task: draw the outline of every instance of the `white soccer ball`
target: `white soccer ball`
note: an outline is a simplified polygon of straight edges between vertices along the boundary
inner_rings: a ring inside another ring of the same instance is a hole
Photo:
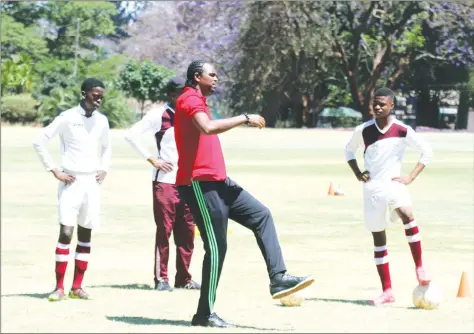
[[[441,297],[441,288],[435,283],[431,282],[426,285],[419,285],[413,290],[413,294],[412,296],[413,300],[413,304],[418,308],[430,310],[433,309],[437,309],[440,303]]]
[[[287,296],[280,299],[280,301],[283,306],[292,307],[301,306],[304,300],[303,294],[296,292],[292,294]]]

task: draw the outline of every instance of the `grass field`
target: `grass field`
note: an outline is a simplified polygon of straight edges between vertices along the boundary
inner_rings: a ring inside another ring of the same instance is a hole
[[[434,149],[434,161],[410,187],[417,220],[421,228],[425,268],[442,289],[443,297],[439,310],[427,311],[415,309],[411,301],[411,293],[416,284],[413,261],[401,226],[393,224],[388,228],[388,247],[393,285],[397,301],[389,306],[378,308],[367,306],[363,302],[380,294],[380,284],[374,263],[371,237],[363,227],[361,187],[344,161],[343,149],[350,132],[324,130],[260,130],[243,128],[221,135],[229,175],[272,209],[288,268],[292,274],[315,276],[315,284],[307,290],[305,303],[300,308],[286,308],[270,297],[265,266],[252,234],[238,224],[231,222],[227,256],[218,290],[215,309],[221,317],[239,326],[221,332],[440,332],[474,332],[473,298],[455,298],[462,271],[468,272],[473,289],[474,240],[473,215],[473,133],[422,133]],[[57,184],[52,175],[44,171],[31,145],[40,128],[1,127],[1,332],[115,332],[119,333],[219,332],[211,329],[190,327],[190,320],[196,308],[199,293],[192,291],[159,292],[151,290],[155,225],[152,218],[151,170],[123,140],[123,131],[113,130],[113,167],[102,187],[102,228],[93,233],[91,259],[84,283],[93,299],[88,301],[70,300],[58,303],[47,302],[47,296],[54,286],[54,249],[58,232],[56,205]],[[195,279],[200,282],[203,253],[202,241],[197,236],[195,253],[191,266]],[[345,197],[327,197],[329,182],[342,185]],[[403,170],[409,171],[417,161],[418,153],[408,150]],[[58,162],[58,142],[55,138],[48,147]],[[74,263],[70,260],[65,285],[71,285]],[[175,253],[171,252],[169,277],[174,277]],[[146,138],[148,143],[152,149],[152,138]]]

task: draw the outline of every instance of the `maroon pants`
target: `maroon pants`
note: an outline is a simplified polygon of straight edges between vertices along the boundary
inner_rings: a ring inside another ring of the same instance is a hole
[[[154,217],[156,225],[155,248],[154,275],[155,282],[162,280],[168,281],[169,239],[172,231],[177,252],[176,257],[176,266],[177,272],[175,278],[175,285],[183,285],[191,280],[191,275],[189,272],[189,268],[194,247],[194,227],[193,218],[188,207],[179,195],[175,185],[153,181],[153,205]]]

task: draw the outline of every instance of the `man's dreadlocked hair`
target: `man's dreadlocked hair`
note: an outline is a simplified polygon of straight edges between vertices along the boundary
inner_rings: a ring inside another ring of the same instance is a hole
[[[194,77],[195,73],[202,74],[203,72],[203,67],[205,63],[204,61],[200,60],[195,60],[191,62],[191,63],[188,67],[187,71],[186,84],[187,87],[194,87],[196,84],[194,80]]]

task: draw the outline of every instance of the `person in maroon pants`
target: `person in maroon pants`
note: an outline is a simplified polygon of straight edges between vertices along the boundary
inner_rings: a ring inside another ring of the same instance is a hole
[[[153,166],[152,180],[153,192],[153,209],[156,226],[154,272],[155,289],[162,291],[172,291],[168,277],[169,242],[172,231],[177,252],[176,257],[176,273],[174,287],[188,289],[200,289],[200,285],[191,279],[189,269],[194,247],[194,226],[193,217],[188,207],[180,197],[175,186],[178,156],[174,135],[174,106],[176,99],[183,91],[185,80],[179,77],[175,77],[168,82],[167,89],[169,100],[167,105],[150,110],[143,118],[129,129],[125,136],[126,141],[145,159]],[[139,140],[141,135],[146,132],[153,133],[156,141],[158,156],[154,157]]]

